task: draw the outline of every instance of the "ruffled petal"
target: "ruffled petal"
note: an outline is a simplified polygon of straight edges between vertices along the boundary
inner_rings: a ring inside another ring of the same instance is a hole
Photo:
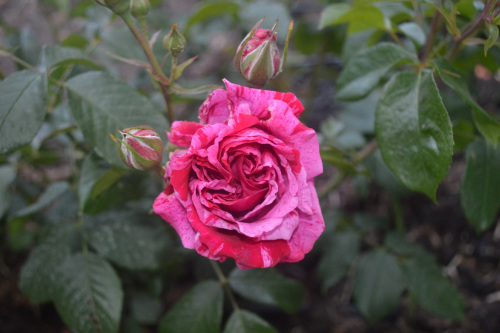
[[[170,132],[167,132],[169,141],[173,144],[184,148],[188,148],[191,144],[192,138],[195,133],[199,129],[203,127],[203,125],[198,123],[186,121],[176,121],[172,123],[172,126]]]
[[[230,110],[228,104],[228,100],[226,91],[222,89],[217,89],[212,92],[202,105],[199,110],[199,117],[202,123],[209,124],[224,123],[230,115]]]
[[[290,254],[290,249],[286,241],[282,240],[272,241],[258,241],[238,234],[234,232],[221,231],[220,229],[203,225],[195,211],[196,210],[188,207],[188,217],[194,228],[199,232],[198,237],[200,244],[196,249],[201,254],[213,259],[220,260],[226,257],[231,257],[235,259],[236,263],[239,267],[244,269],[251,268],[264,268],[273,267]]]
[[[196,233],[187,217],[187,213],[185,209],[176,197],[174,193],[167,194],[167,191],[163,191],[156,199],[153,205],[154,212],[159,215],[173,227],[179,235],[184,247],[190,249],[194,249],[195,245]]]
[[[267,108],[268,108],[268,103],[273,100],[278,100],[284,102],[292,111],[297,119],[304,110],[303,104],[300,101],[294,94],[289,92],[285,93],[267,90],[249,88],[247,87],[234,84],[224,79],[224,82],[226,86],[227,96],[232,105],[248,104],[251,110],[253,115],[262,119],[266,119],[269,115]]]
[[[312,196],[311,203],[312,201],[312,210],[311,214],[306,214],[299,211],[299,216],[300,222],[297,228],[289,242],[290,248],[290,255],[282,261],[286,262],[296,262],[302,260],[307,253],[311,251],[314,244],[324,230],[325,226],[320,207],[319,202],[313,181],[310,181],[308,185]]]
[[[323,164],[320,156],[318,139],[315,131],[301,123],[292,113],[285,103],[278,101],[269,101],[269,110],[271,114],[269,119],[261,121],[261,125],[265,131],[285,142],[288,146],[300,151],[300,158],[302,165],[306,170],[308,180],[312,179],[323,172]]]

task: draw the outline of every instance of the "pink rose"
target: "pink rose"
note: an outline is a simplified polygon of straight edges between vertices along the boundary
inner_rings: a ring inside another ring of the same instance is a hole
[[[240,268],[257,268],[272,267],[281,262],[296,262],[302,260],[324,229],[324,223],[314,185],[313,178],[323,172],[316,132],[297,120],[304,108],[294,94],[247,88],[225,81],[226,89],[215,90],[201,106],[199,113],[202,124],[184,121],[173,122],[169,138],[172,143],[185,149],[178,149],[172,155],[166,169],[165,179],[168,185],[155,201],[153,210],[174,227],[186,248],[195,249],[198,253],[211,259],[223,261],[230,256]]]

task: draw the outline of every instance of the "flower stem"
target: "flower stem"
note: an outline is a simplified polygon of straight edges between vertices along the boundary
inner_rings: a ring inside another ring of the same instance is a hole
[[[338,171],[332,178],[330,178],[326,184],[318,194],[318,197],[320,200],[324,198],[334,189],[339,186],[342,182],[348,175],[348,174],[342,171]],[[374,151],[375,151],[378,146],[376,139],[372,139],[361,151],[360,150],[352,160],[352,164],[356,165],[360,163],[370,155]]]
[[[431,28],[427,37],[427,38],[423,54],[421,60],[422,65],[426,66],[425,65],[427,61],[429,54],[430,49],[434,39],[435,33],[436,35],[437,26],[439,21],[440,15],[439,11],[436,8],[433,19],[432,18]]]
[[[488,0],[481,14],[467,30],[463,33],[457,39],[456,38],[452,47],[446,55],[446,59],[449,60],[455,56],[455,54],[460,47],[464,40],[474,33],[484,20],[489,12],[492,5],[494,1],[499,1],[497,0]]]
[[[239,308],[233,293],[229,285],[228,279],[225,277],[219,265],[215,260],[210,260],[209,258],[209,261],[220,283],[223,287],[230,302],[234,310],[238,312]]]
[[[152,66],[153,76],[163,77],[167,84],[155,80],[159,86],[167,107],[167,116],[170,123],[172,123],[175,119],[173,111],[171,97],[169,89],[169,84],[170,82],[168,78],[164,76],[160,65],[157,60],[147,39],[141,31],[136,25],[130,13],[127,13],[122,16],[122,18],[136,39],[143,50],[149,62]]]

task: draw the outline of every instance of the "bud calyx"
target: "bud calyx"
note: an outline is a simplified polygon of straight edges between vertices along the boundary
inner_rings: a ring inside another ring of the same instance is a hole
[[[258,28],[263,19],[262,18],[246,36],[239,46],[234,59],[234,63],[237,69],[245,79],[246,81],[255,86],[262,87],[270,80],[277,76],[281,72],[286,61],[286,57],[290,33],[293,27],[293,21],[290,23],[286,40],[283,59],[280,59],[279,50],[276,44],[277,29],[278,19],[272,29],[266,29]]]
[[[160,166],[162,158],[163,146],[162,140],[156,132],[149,126],[138,126],[136,127],[128,128],[121,131],[122,139],[118,139],[111,135],[111,137],[115,143],[119,151],[122,161],[128,166],[133,169],[140,170],[147,170]]]

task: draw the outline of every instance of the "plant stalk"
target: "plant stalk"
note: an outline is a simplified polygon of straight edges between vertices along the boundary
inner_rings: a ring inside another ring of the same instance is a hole
[[[237,303],[233,293],[229,285],[228,279],[225,277],[218,263],[214,260],[209,259],[209,261],[220,283],[223,287],[233,308],[235,311],[239,311],[239,307]]]
[[[497,0],[488,0],[481,14],[467,30],[458,38],[454,42],[452,47],[446,55],[446,59],[449,60],[455,56],[455,54],[460,47],[463,42],[471,35],[472,35],[485,19],[489,12],[492,6],[494,1],[499,1]]]
[[[152,66],[153,74],[156,76],[163,76],[163,73],[161,67],[153,53],[153,51],[146,37],[142,34],[141,30],[137,27],[130,13],[127,13],[122,16],[122,18],[136,39],[143,50],[148,60]],[[171,125],[175,118],[172,106],[172,102],[168,84],[166,85],[163,83],[156,80],[159,86],[167,107],[167,116]],[[169,82],[168,78],[164,78]]]
[[[342,171],[340,171],[330,178],[326,184],[318,194],[318,197],[320,200],[326,197],[333,189],[337,188],[348,175],[348,174]],[[378,146],[376,139],[371,140],[363,149],[356,154],[352,161],[353,164],[356,165],[360,163],[376,150]]]

